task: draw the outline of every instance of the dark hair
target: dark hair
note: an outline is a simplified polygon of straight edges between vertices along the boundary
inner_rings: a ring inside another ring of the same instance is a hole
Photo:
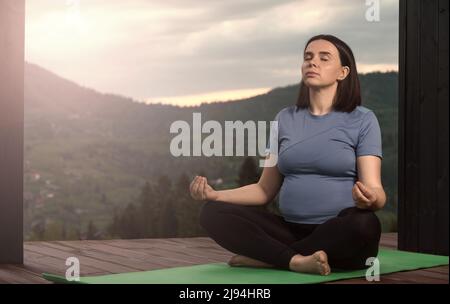
[[[338,82],[336,93],[333,100],[332,108],[337,111],[350,112],[354,110],[357,106],[361,105],[360,84],[356,67],[356,65],[352,50],[350,48],[347,44],[338,38],[332,35],[328,35],[320,34],[322,35],[317,35],[309,39],[305,46],[304,52],[307,47],[312,41],[321,39],[329,41],[337,48],[342,66],[347,66],[350,68],[350,72],[344,80]],[[307,108],[310,102],[309,95],[309,89],[302,80],[300,83],[299,93],[297,101],[297,108]]]

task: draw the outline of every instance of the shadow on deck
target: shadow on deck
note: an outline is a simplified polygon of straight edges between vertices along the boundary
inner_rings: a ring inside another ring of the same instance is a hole
[[[233,254],[222,248],[211,239],[206,237],[196,237],[192,238],[140,239],[124,240],[72,241],[34,242],[24,242],[24,265],[0,265],[0,283],[50,283],[41,277],[41,273],[46,272],[64,275],[67,267],[64,263],[68,257],[73,256],[79,258],[81,267],[80,272],[81,276],[141,271],[181,266],[219,262],[226,262]],[[433,268],[382,275],[380,282],[368,282],[363,278],[331,282],[328,284],[341,284],[350,283],[354,284],[375,283],[428,283],[449,284],[448,266],[442,266]],[[382,235],[381,246],[396,249],[397,245],[397,233],[387,233]]]

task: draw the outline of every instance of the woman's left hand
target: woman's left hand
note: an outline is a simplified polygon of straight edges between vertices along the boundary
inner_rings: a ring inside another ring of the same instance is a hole
[[[366,186],[358,180],[353,187],[352,192],[353,199],[357,207],[361,209],[369,209],[374,206],[377,200],[377,195],[375,191]]]

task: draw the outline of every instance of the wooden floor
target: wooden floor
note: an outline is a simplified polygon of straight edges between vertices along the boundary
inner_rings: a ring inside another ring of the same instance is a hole
[[[75,241],[31,242],[24,243],[24,265],[0,265],[0,283],[50,283],[41,277],[41,272],[46,272],[64,275],[67,267],[64,263],[68,257],[73,256],[79,258],[81,267],[80,275],[97,275],[148,270],[217,262],[226,262],[233,254],[223,249],[209,238],[203,237],[195,238],[143,239],[127,240]],[[367,282],[364,278],[330,282],[331,284],[360,283],[432,283],[449,284],[449,270],[447,266],[419,270],[383,275],[380,282]],[[394,232],[382,236],[381,245],[395,249],[397,245],[397,236]]]

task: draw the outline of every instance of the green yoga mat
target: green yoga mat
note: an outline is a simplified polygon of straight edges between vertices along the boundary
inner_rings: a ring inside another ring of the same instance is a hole
[[[242,267],[231,267],[225,263],[212,263],[199,265],[169,268],[138,272],[125,273],[106,275],[80,277],[80,281],[67,281],[64,276],[60,276],[44,273],[43,276],[47,280],[59,283],[98,284],[299,284],[318,283],[366,276],[366,270],[348,271],[333,271],[330,275],[326,276],[298,273],[287,270],[277,269]],[[449,265],[449,257],[409,252],[380,248],[378,256],[380,270],[380,274],[385,274],[390,273],[445,265]]]

